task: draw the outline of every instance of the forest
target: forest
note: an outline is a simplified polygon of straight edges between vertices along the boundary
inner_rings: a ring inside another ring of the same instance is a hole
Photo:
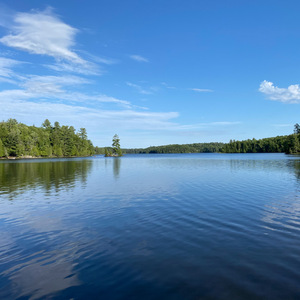
[[[26,125],[14,119],[9,120],[0,122],[0,157],[65,157],[88,156],[96,154],[104,154],[117,152],[113,147],[94,147],[92,143],[87,137],[87,132],[85,128],[81,128],[76,132],[73,126],[60,125],[58,121],[52,125],[47,118],[40,127]],[[120,153],[129,154],[142,154],[185,153],[213,153],[217,152],[222,153],[278,153],[295,154],[300,153],[300,126],[297,122],[294,127],[294,133],[289,135],[260,139],[251,139],[240,141],[230,140],[230,143],[217,143],[219,142],[185,144],[181,145],[177,144],[158,146],[152,146],[145,148],[121,149],[118,148]],[[118,137],[118,147],[120,141]]]
[[[147,148],[125,149],[121,149],[125,153],[133,153],[137,154],[141,153],[212,153],[216,152],[225,153],[278,153],[295,154],[300,153],[300,126],[298,123],[294,125],[294,134],[260,139],[254,139],[256,138],[240,141],[230,140],[230,143],[218,143],[214,142],[208,143],[200,143],[177,145],[179,144],[160,146],[152,146]]]
[[[87,133],[85,128],[80,128],[78,132],[75,132],[75,128],[71,126],[60,125],[59,122],[55,122],[53,126],[47,118],[44,122],[41,127],[29,126],[19,122],[14,119],[8,119],[10,120],[0,122],[0,157],[61,157],[84,156],[88,156],[94,154],[95,151],[92,142],[87,137]]]
[[[224,145],[223,143],[196,143],[192,144],[184,144],[182,145],[176,144],[160,146],[151,146],[147,148],[123,149],[122,148],[123,153],[132,154],[148,154],[148,153],[152,154],[159,153],[157,154],[170,153],[202,153],[221,152],[222,149]]]
[[[232,140],[228,143],[224,145],[221,152],[228,153],[277,153],[296,154],[300,153],[300,126],[297,122],[294,126],[294,133],[289,135],[260,139],[257,140],[253,138],[252,140],[250,139],[242,141],[236,141]]]

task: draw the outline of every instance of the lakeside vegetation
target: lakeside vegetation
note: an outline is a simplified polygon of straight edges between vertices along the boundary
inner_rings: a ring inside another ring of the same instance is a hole
[[[10,120],[0,122],[0,157],[61,157],[84,156],[89,156],[95,153],[93,144],[87,137],[87,133],[85,128],[80,128],[76,134],[74,126],[59,125],[59,122],[55,122],[53,127],[48,119],[44,121],[41,127],[29,126],[19,122],[14,119],[8,119]]]
[[[229,143],[217,143],[219,142],[185,144],[181,145],[177,144],[158,146],[152,146],[145,148],[121,149],[119,136],[116,134],[113,138],[111,147],[94,147],[92,143],[87,137],[87,132],[85,128],[81,128],[76,132],[74,126],[69,126],[61,125],[56,121],[53,126],[47,118],[44,122],[41,127],[29,126],[19,122],[13,118],[8,120],[0,122],[0,157],[65,157],[88,156],[96,154],[103,154],[108,157],[111,156],[122,156],[123,154],[137,154],[192,153],[277,153],[296,154],[300,153],[300,124],[295,124],[293,134],[261,139],[251,139],[240,141],[231,140]]]
[[[105,149],[105,157],[119,157],[123,155],[122,152],[120,145],[120,140],[118,135],[116,133],[113,137],[112,142],[112,147],[106,148]]]
[[[207,143],[177,144],[158,146],[153,146],[145,148],[122,149],[123,153],[128,154],[153,154],[188,153],[217,153],[215,152],[224,153],[277,153],[296,154],[300,153],[300,125],[295,123],[294,133],[289,135],[258,139],[250,139],[239,141],[232,140],[228,143],[219,143],[215,142]],[[112,148],[103,148],[96,147],[96,154],[104,154],[105,149],[112,151]]]
[[[294,126],[294,133],[289,135],[273,137],[271,138],[255,139],[249,140],[251,139],[240,141],[236,141],[232,140],[228,143],[223,146],[222,152],[227,153],[277,153],[296,154],[300,153],[300,126],[297,122]]]
[[[195,143],[191,144],[184,144],[182,145],[176,144],[160,146],[153,146],[145,148],[125,149],[123,149],[123,152],[129,154],[152,154],[156,153],[160,154],[167,153],[204,153],[221,152],[222,149],[224,145],[224,143]]]

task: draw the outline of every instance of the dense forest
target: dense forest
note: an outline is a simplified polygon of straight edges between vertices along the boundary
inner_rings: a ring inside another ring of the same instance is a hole
[[[87,137],[87,133],[85,128],[81,128],[76,134],[74,126],[62,126],[57,122],[52,126],[49,120],[46,119],[43,123],[41,127],[32,126],[28,126],[13,119],[8,119],[10,120],[0,122],[0,157],[51,157],[88,156],[94,154],[94,147],[91,141]]]
[[[294,125],[294,133],[290,135],[273,137],[271,138],[266,138],[257,140],[253,138],[252,140],[236,141],[232,140],[228,143],[223,146],[222,152],[227,153],[278,153],[295,154],[300,153],[300,126],[298,123]]]
[[[195,143],[193,144],[188,144],[178,145],[178,144],[159,146],[151,146],[147,148],[141,149],[143,148],[129,149],[122,149],[123,153],[131,154],[162,153],[203,153],[216,152],[220,152],[224,145],[223,143]]]
[[[295,154],[300,152],[300,140],[299,142],[300,134],[292,134],[285,136],[279,136],[271,138],[266,138],[257,140],[255,139],[250,140],[250,139],[242,141],[231,141],[223,146],[222,152],[227,153],[278,153]]]
[[[121,149],[125,153],[136,153],[134,154],[143,153],[210,153],[214,152],[229,153],[280,153],[293,154],[300,153],[300,126],[297,122],[294,127],[294,133],[290,135],[273,137],[271,138],[257,139],[250,139],[242,141],[238,141],[232,140],[228,143],[199,143],[179,145],[152,146],[144,149],[140,148],[136,149]]]
[[[104,154],[117,152],[113,147],[94,147],[92,143],[87,137],[86,129],[82,128],[76,133],[74,126],[69,126],[61,125],[56,121],[53,126],[47,118],[40,127],[32,126],[28,126],[13,119],[0,122],[0,157],[62,157],[89,156],[95,154]],[[229,143],[199,143],[178,145],[178,144],[159,146],[151,146],[147,148],[119,149],[120,153],[129,154],[138,154],[157,153],[161,154],[166,153],[211,153],[215,152],[228,153],[280,153],[293,154],[300,153],[300,124],[295,124],[294,129],[294,133],[290,135],[259,139],[251,139],[240,141],[231,140]],[[118,139],[118,148],[119,146],[119,137]]]

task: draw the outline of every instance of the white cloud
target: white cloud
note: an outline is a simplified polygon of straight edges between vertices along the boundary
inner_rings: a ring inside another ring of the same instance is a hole
[[[23,62],[12,59],[7,58],[3,57],[0,57],[0,81],[2,82],[15,83],[15,80],[13,79],[20,77],[11,69],[14,67],[18,65],[23,64]]]
[[[40,12],[38,11],[30,13],[19,13],[15,14],[13,24],[9,28],[12,33],[1,38],[0,41],[4,45],[34,54],[46,55],[55,58],[56,64],[47,66],[58,71],[74,72],[88,75],[99,74],[99,70],[95,63],[87,61],[78,55],[72,48],[75,44],[75,36],[78,32],[78,30],[63,22],[59,18],[53,14],[51,10],[47,9],[46,11]],[[110,64],[109,60],[102,59],[102,63]]]
[[[70,49],[74,44],[74,38],[77,31],[76,29],[62,22],[48,10],[43,12],[25,13],[17,13],[14,19],[15,25],[11,28],[13,33],[3,37],[0,41],[7,46],[17,48],[31,53],[48,55],[58,59],[65,59],[71,61],[75,61],[79,63],[83,63],[83,60],[74,52]]]
[[[146,58],[142,56],[138,55],[130,55],[130,58],[136,61],[141,62],[148,62],[150,61]]]
[[[28,116],[31,115],[30,123],[41,124],[46,117],[53,121],[57,120],[65,124],[72,125],[79,128],[85,125],[89,132],[99,132],[101,128],[101,132],[115,130],[157,130],[163,128],[168,128],[174,124],[168,121],[179,116],[177,112],[168,112],[164,113],[158,112],[145,112],[135,111],[131,109],[121,110],[106,110],[86,107],[83,105],[71,105],[59,103],[53,103],[49,101],[39,102],[27,101],[31,94],[18,91],[11,91],[10,93],[0,94],[0,106],[2,107],[1,114],[1,119],[16,118],[18,121],[28,123]]]
[[[24,100],[33,102],[38,101],[45,101],[45,99],[49,100],[53,103],[58,103],[65,102],[69,104],[80,103],[84,104],[86,106],[99,106],[99,104],[113,104],[126,109],[138,109],[147,110],[148,108],[135,105],[128,101],[109,96],[99,93],[88,93],[75,91],[73,86],[80,87],[81,85],[93,83],[89,80],[78,76],[52,76],[28,75],[27,76],[19,77],[19,80],[12,82],[19,88],[0,91],[0,100],[8,99],[12,101],[19,100]]]
[[[53,70],[60,72],[76,73],[86,75],[101,75],[104,73],[103,72],[97,65],[93,63],[87,62],[86,61],[84,65],[73,64],[75,63],[69,62],[61,62],[61,61],[51,65],[49,64],[43,65],[46,67]]]
[[[179,129],[184,130],[199,129],[211,127],[219,126],[227,126],[238,125],[242,123],[238,121],[218,121],[216,122],[199,123],[188,125],[181,125],[176,128]]]
[[[91,59],[93,61],[101,64],[110,65],[117,64],[118,62],[118,60],[110,58],[97,56],[89,53],[88,52],[83,50],[79,50],[78,52],[82,53],[87,57]]]
[[[0,100],[8,99],[11,101],[26,100],[29,102],[33,102],[37,100],[47,99],[54,103],[59,103],[62,101],[66,101],[70,103],[82,103],[86,106],[91,104],[104,103],[116,104],[124,108],[129,109],[137,108],[142,109],[147,109],[147,108],[134,105],[129,102],[130,101],[123,100],[97,93],[92,95],[83,93],[65,90],[69,86],[78,85],[89,82],[79,77],[71,76],[67,77],[53,76],[33,76],[24,82],[19,84],[22,89],[16,89],[0,91]]]
[[[134,88],[135,89],[141,94],[143,94],[148,95],[153,94],[153,90],[156,90],[153,88],[151,88],[151,91],[145,89],[139,85],[131,83],[132,82],[126,82],[127,85]]]
[[[288,86],[288,88],[280,88],[273,85],[273,83],[265,80],[260,84],[259,91],[261,92],[268,96],[269,99],[282,102],[285,103],[299,103],[300,101],[300,88],[298,84]]]
[[[175,89],[177,88],[173,86],[169,86],[167,83],[163,82],[162,81],[161,85],[168,89]]]
[[[196,92],[212,92],[214,91],[210,89],[206,89],[194,88],[189,89]]]

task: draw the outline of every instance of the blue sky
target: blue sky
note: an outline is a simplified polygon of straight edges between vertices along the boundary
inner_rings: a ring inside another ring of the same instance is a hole
[[[146,147],[152,145],[195,143],[216,141],[227,142],[232,139],[262,138],[292,133],[294,124],[299,122],[300,84],[300,34],[299,1],[230,0],[192,1],[163,0],[61,1],[25,1],[9,0],[0,2],[0,119],[14,118],[26,124],[39,126],[47,118],[53,123],[58,120],[62,125],[71,125],[76,128],[85,127],[94,145],[109,146],[114,133],[119,134],[122,147]]]

